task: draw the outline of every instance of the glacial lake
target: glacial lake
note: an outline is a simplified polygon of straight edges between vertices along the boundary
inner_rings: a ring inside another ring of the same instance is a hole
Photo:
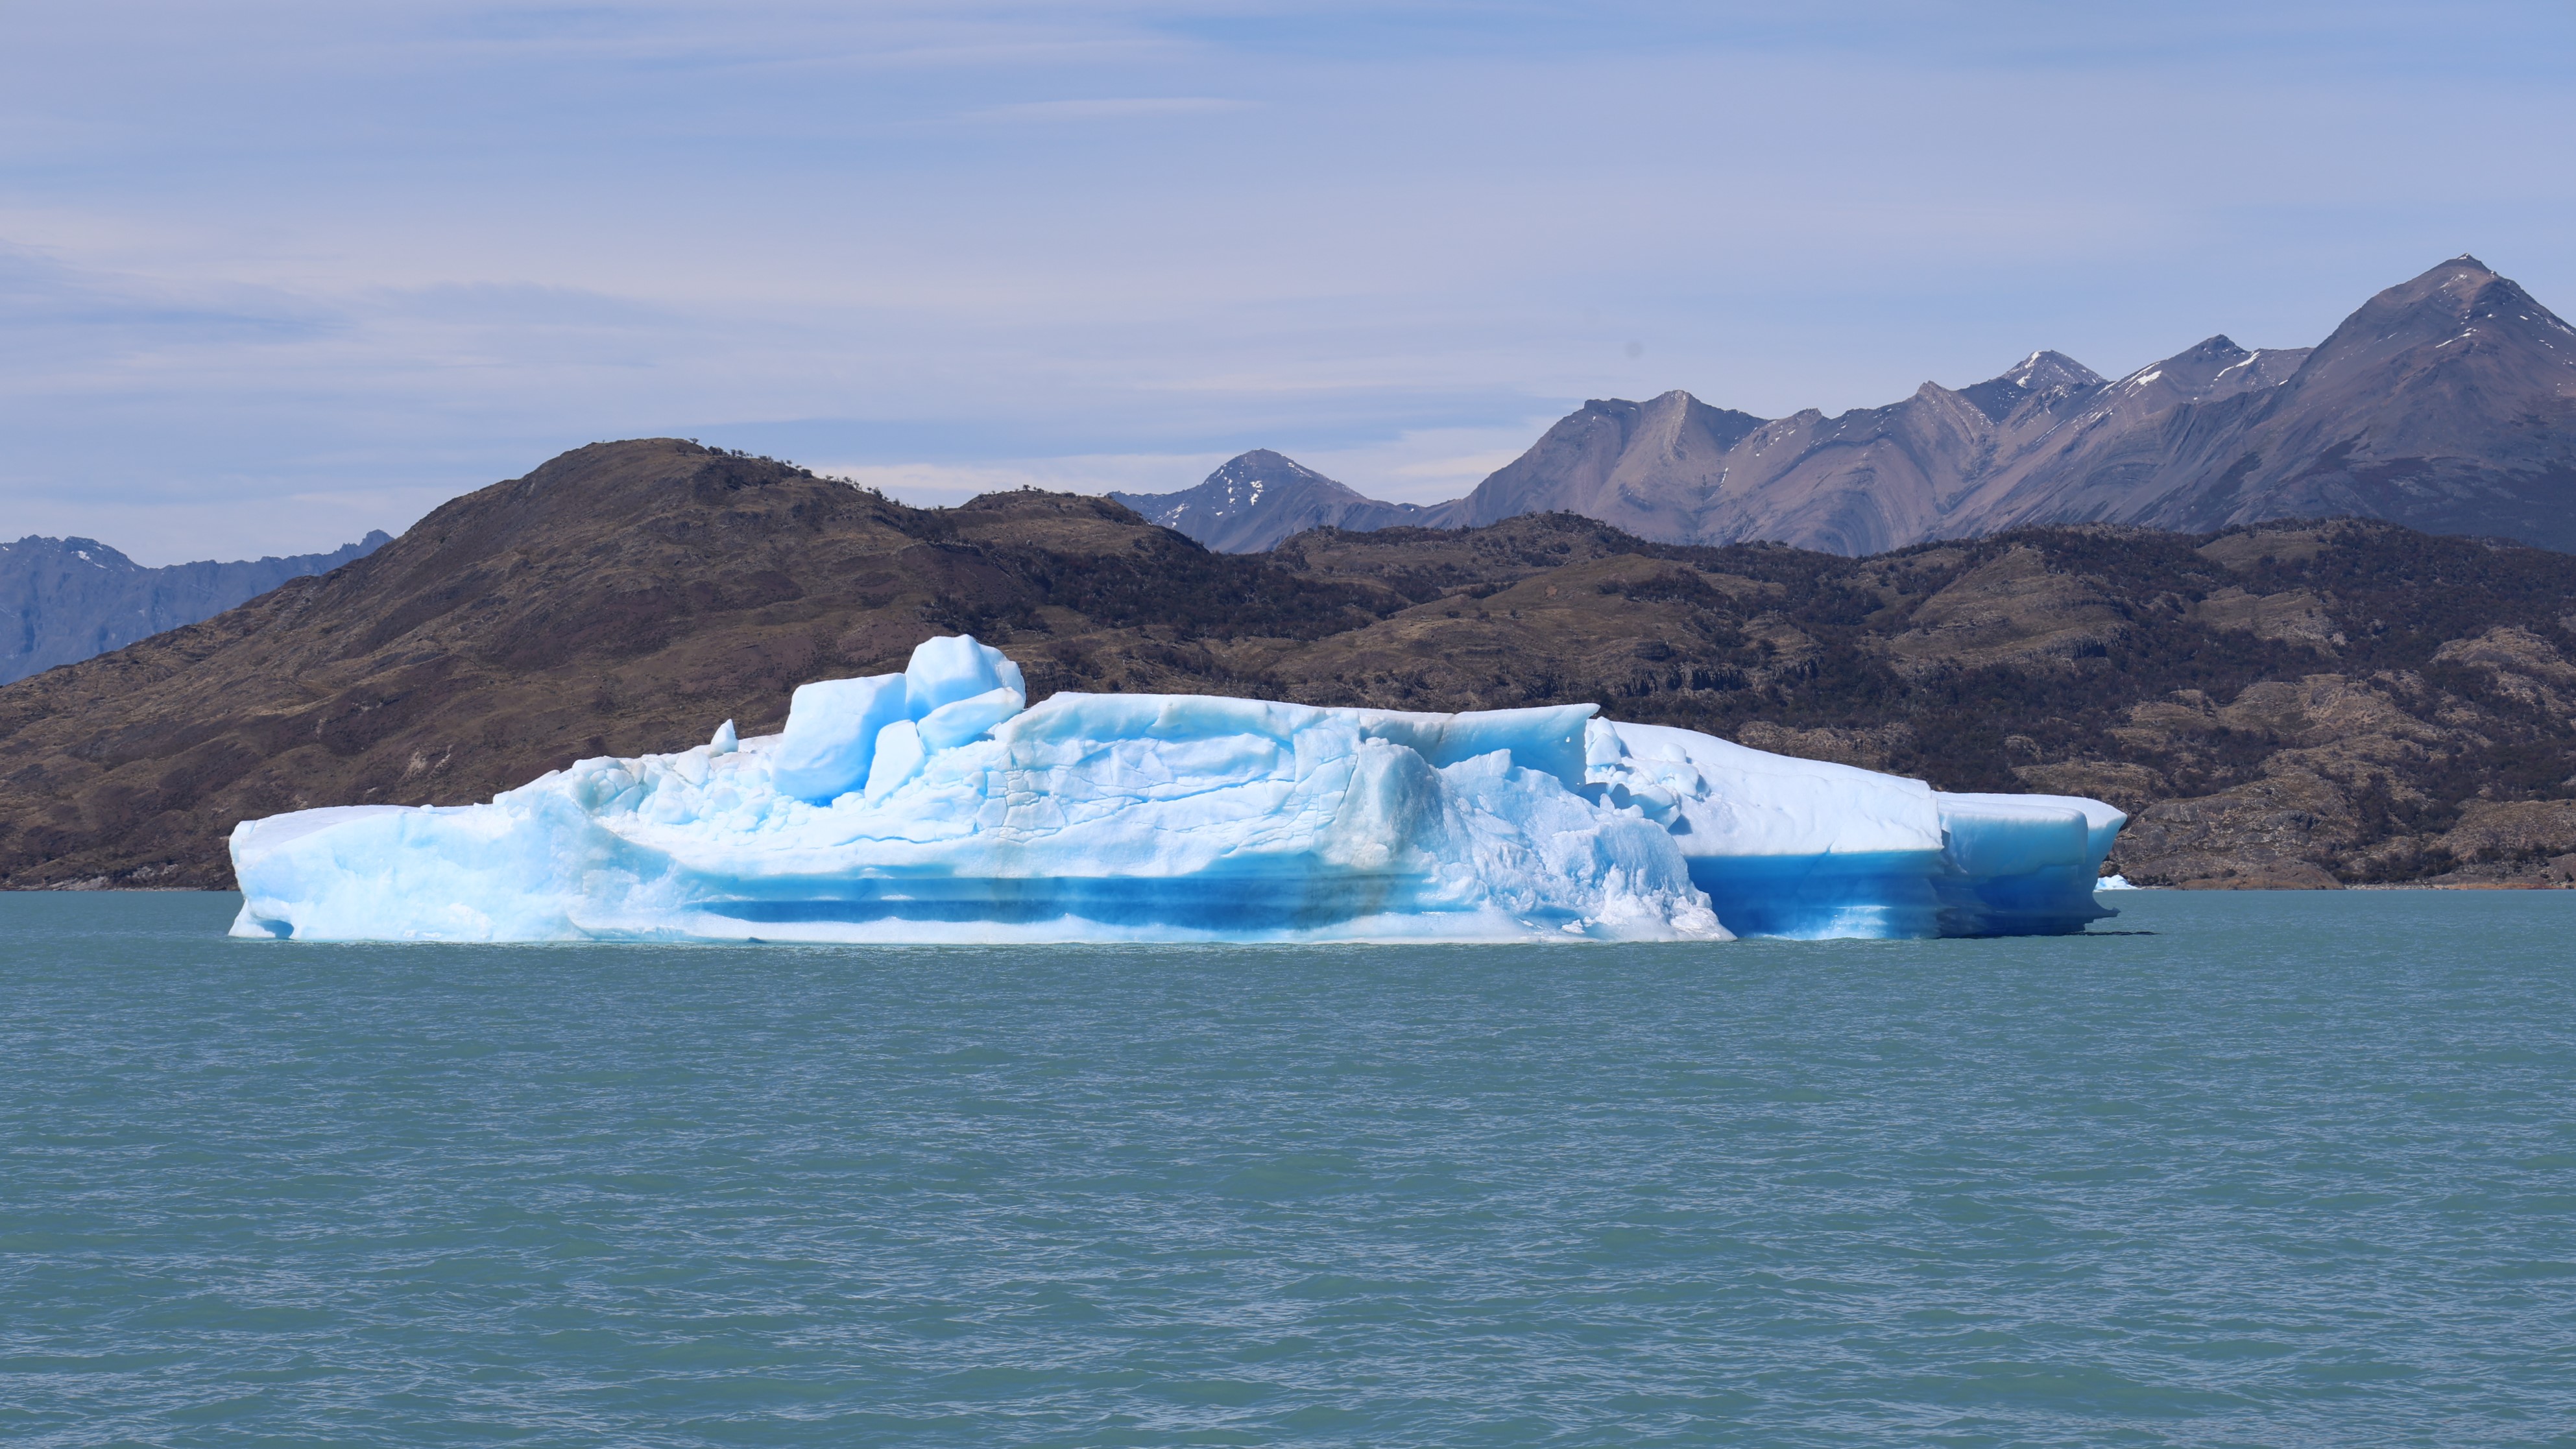
[[[2125,914],[2076,939],[1666,947],[953,949],[324,946],[225,940],[233,896],[0,895],[0,1439],[15,1445],[2576,1444],[2576,893],[2144,894],[2110,896]]]

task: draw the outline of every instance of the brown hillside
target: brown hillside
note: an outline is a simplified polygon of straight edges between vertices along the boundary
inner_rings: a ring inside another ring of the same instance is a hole
[[[678,749],[732,717],[747,734],[776,728],[796,682],[897,668],[920,638],[964,628],[1012,652],[1039,698],[1058,689],[1218,692],[1432,710],[1598,699],[1612,716],[1705,728],[1758,746],[1917,774],[1947,787],[2095,793],[2140,813],[2114,862],[2137,880],[2230,884],[2426,879],[2546,881],[2576,865],[2575,558],[2347,522],[2192,536],[2094,528],[2041,530],[1855,560],[1779,547],[1659,547],[1572,515],[1533,515],[1466,532],[1307,533],[1268,556],[1214,555],[1106,500],[1037,493],[994,494],[957,510],[915,510],[772,461],[660,440],[592,446],[446,505],[376,554],[208,621],[0,689],[0,884],[230,884],[222,840],[237,819],[318,804],[474,801],[581,755]]]

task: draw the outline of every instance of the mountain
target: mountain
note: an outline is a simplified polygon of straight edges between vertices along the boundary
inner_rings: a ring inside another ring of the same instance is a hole
[[[1985,526],[2008,527],[2022,521],[2096,518],[2174,528],[2207,528],[2274,517],[2343,514],[2390,519],[2430,531],[2509,537],[2568,552],[2576,545],[2576,329],[2473,257],[2463,255],[2374,297],[2276,384],[2216,389],[2135,420],[2124,435],[2046,459],[2007,489],[1994,490],[1979,515]]]
[[[797,683],[895,669],[923,637],[970,630],[1021,662],[1034,700],[1060,690],[1213,693],[1432,711],[1597,700],[1613,718],[1703,728],[1757,747],[1914,774],[1946,788],[2060,791],[2102,796],[2136,814],[2113,862],[2134,880],[2170,884],[2565,883],[2576,866],[2576,557],[2353,521],[2176,534],[2105,526],[2037,528],[1856,559],[1771,545],[1660,545],[1564,512],[1463,529],[1315,530],[1253,556],[1210,552],[1108,500],[1023,491],[920,510],[784,465],[667,439],[596,445],[442,506],[394,542],[325,576],[299,578],[232,611],[0,689],[0,886],[228,884],[223,838],[237,819],[311,805],[472,802],[584,755],[676,750],[732,717],[745,735],[776,729]]]
[[[1260,449],[1237,455],[1192,489],[1163,494],[1110,493],[1109,497],[1149,519],[1221,552],[1259,552],[1296,533],[1327,525],[1361,531],[1394,526],[1448,526],[1447,504],[1432,508],[1375,501],[1272,450]]]
[[[2316,348],[2249,350],[2221,335],[2111,382],[2060,353],[2039,351],[2001,375],[1955,390],[1928,381],[1902,402],[1829,416],[1813,409],[1773,420],[1710,406],[1679,390],[1644,402],[1590,400],[1462,500],[1422,510],[1415,523],[1476,526],[1531,512],[1574,511],[1655,541],[1712,545],[1768,539],[1857,557],[1932,539],[1974,537],[2036,523],[2107,522],[2201,531],[2270,519],[2343,515],[2390,519],[2433,532],[2502,537],[2576,552],[2576,330],[2474,257],[2460,256],[2373,298]],[[1346,529],[1385,526],[1357,508],[1333,522]]]
[[[2083,510],[2042,506],[2015,513],[1998,508],[1995,498],[2055,459],[2094,457],[2182,405],[2252,392],[2292,373],[2306,352],[2248,351],[2220,335],[2113,384],[2059,352],[2038,352],[1998,377],[1954,391],[1928,381],[1903,403],[1828,418],[1812,410],[1756,428],[1727,460],[1722,485],[1698,513],[1693,539],[1707,543],[1765,537],[1857,556],[1934,538],[1978,536],[2021,523],[2092,521]]]
[[[1694,532],[1696,515],[1724,477],[1726,457],[1764,421],[1747,414],[1710,407],[1676,390],[1642,404],[1619,400],[1593,401],[1553,426],[1526,454],[1487,478],[1458,508],[1459,521],[1473,527],[1532,512],[1565,511],[1595,518],[1642,537],[1680,540]]]
[[[373,531],[362,541],[328,553],[231,562],[195,562],[150,569],[136,564],[120,552],[91,539],[30,536],[0,547],[0,684],[94,655],[175,627],[205,619],[300,576],[325,572],[362,557],[390,539],[383,531]]]

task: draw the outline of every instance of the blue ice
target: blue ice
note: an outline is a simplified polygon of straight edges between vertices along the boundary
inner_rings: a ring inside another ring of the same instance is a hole
[[[844,942],[1722,940],[1735,936],[1901,937],[2069,932],[2111,912],[2092,899],[2098,869],[2125,817],[2100,802],[2050,796],[1942,794],[1915,780],[1768,754],[1688,730],[1604,722],[1590,704],[1447,715],[1329,708],[1220,697],[1061,693],[1029,708],[1020,669],[997,649],[954,635],[920,645],[905,673],[801,686],[781,735],[740,739],[728,721],[709,744],[673,754],[584,760],[474,806],[315,809],[240,823],[230,843],[244,902],[234,935],[335,940],[791,940]]]

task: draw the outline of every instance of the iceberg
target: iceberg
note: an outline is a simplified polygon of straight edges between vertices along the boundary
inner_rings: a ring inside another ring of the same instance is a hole
[[[1634,807],[1666,826],[1720,919],[1736,934],[1810,939],[2061,934],[2116,912],[2093,902],[2094,880],[2127,816],[2105,803],[2079,797],[1944,793],[1916,780],[1831,763],[1774,755],[1688,730],[1650,725],[1603,724],[1587,777],[1606,786],[1604,805]]]
[[[474,806],[329,807],[240,822],[229,843],[244,901],[233,935],[306,940],[1000,942],[1139,941],[1722,941],[1736,936],[1903,937],[2074,932],[2113,911],[2093,901],[2094,878],[2125,816],[2102,803],[2065,797],[1943,794],[1916,780],[1768,754],[1684,729],[1605,722],[1589,704],[1450,714],[1331,708],[1229,697],[1059,693],[1032,707],[1013,661],[966,635],[924,642],[902,674],[809,683],[795,690],[782,733],[744,739],[727,720],[708,744],[671,754],[584,760]]]

